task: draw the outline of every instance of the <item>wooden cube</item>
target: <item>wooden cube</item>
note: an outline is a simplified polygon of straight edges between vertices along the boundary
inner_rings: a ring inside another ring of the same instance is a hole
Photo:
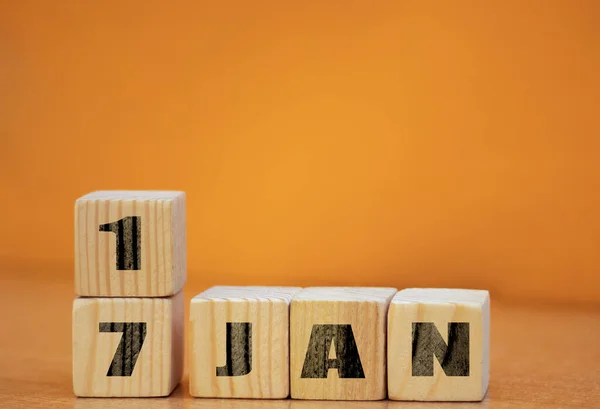
[[[487,391],[489,375],[490,325],[490,300],[488,291],[480,290],[445,289],[421,289],[416,288],[399,291],[391,302],[388,318],[388,392],[391,400],[441,401],[479,401],[483,399]]]
[[[73,386],[75,395],[82,397],[139,397],[166,396],[170,394],[181,379],[183,368],[184,338],[184,314],[183,291],[169,298],[76,298],[73,305]]]
[[[286,398],[289,394],[289,304],[293,296],[301,288],[289,287],[234,287],[216,286],[192,298],[190,312],[190,365],[189,372],[190,394],[197,397],[242,398]]]
[[[297,399],[340,400],[380,400],[386,398],[386,319],[389,302],[396,292],[396,288],[324,287],[305,288],[292,299],[290,321],[291,397]]]
[[[180,291],[186,281],[186,210],[185,193],[174,191],[98,191],[79,198],[75,203],[75,293],[80,296],[150,297],[155,296],[170,296]]]

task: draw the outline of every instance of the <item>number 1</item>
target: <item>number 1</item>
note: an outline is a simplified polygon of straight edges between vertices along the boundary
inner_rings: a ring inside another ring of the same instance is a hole
[[[99,232],[113,232],[116,236],[116,270],[141,270],[141,216],[127,216],[115,222],[99,225]]]

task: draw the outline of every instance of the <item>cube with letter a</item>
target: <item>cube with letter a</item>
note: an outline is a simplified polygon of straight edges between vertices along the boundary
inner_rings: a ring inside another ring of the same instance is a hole
[[[186,208],[185,193],[177,191],[97,191],[78,198],[75,203],[75,288],[77,296],[108,297],[157,297],[174,295],[182,289],[186,281]]]
[[[294,297],[291,304],[290,327],[290,368],[291,398],[296,399],[335,400],[381,400],[386,398],[386,335],[386,321],[388,305],[397,289],[391,288],[344,287],[315,287],[304,289]]]
[[[388,397],[393,400],[436,401],[479,401],[483,399],[487,391],[489,375],[490,321],[490,299],[488,291],[481,290],[412,288],[400,291],[393,297],[388,314]]]

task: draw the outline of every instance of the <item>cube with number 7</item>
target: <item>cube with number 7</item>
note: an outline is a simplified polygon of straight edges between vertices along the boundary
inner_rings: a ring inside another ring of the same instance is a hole
[[[183,371],[184,337],[184,314],[183,291],[173,296],[162,298],[78,298],[74,301],[72,314],[73,344],[73,389],[76,396],[85,397],[137,397],[168,396],[180,381]]]
[[[170,296],[180,291],[186,281],[186,208],[185,193],[177,191],[96,191],[77,199],[75,203],[75,286],[76,294],[80,296],[106,297],[153,297]]]

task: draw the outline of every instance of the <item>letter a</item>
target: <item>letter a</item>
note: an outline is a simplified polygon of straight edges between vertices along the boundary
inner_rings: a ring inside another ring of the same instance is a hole
[[[327,378],[328,370],[332,368],[337,369],[339,378],[365,378],[364,373],[351,325],[314,325],[312,330],[306,355],[302,371],[301,378]],[[336,359],[328,359],[331,346],[335,344]]]

